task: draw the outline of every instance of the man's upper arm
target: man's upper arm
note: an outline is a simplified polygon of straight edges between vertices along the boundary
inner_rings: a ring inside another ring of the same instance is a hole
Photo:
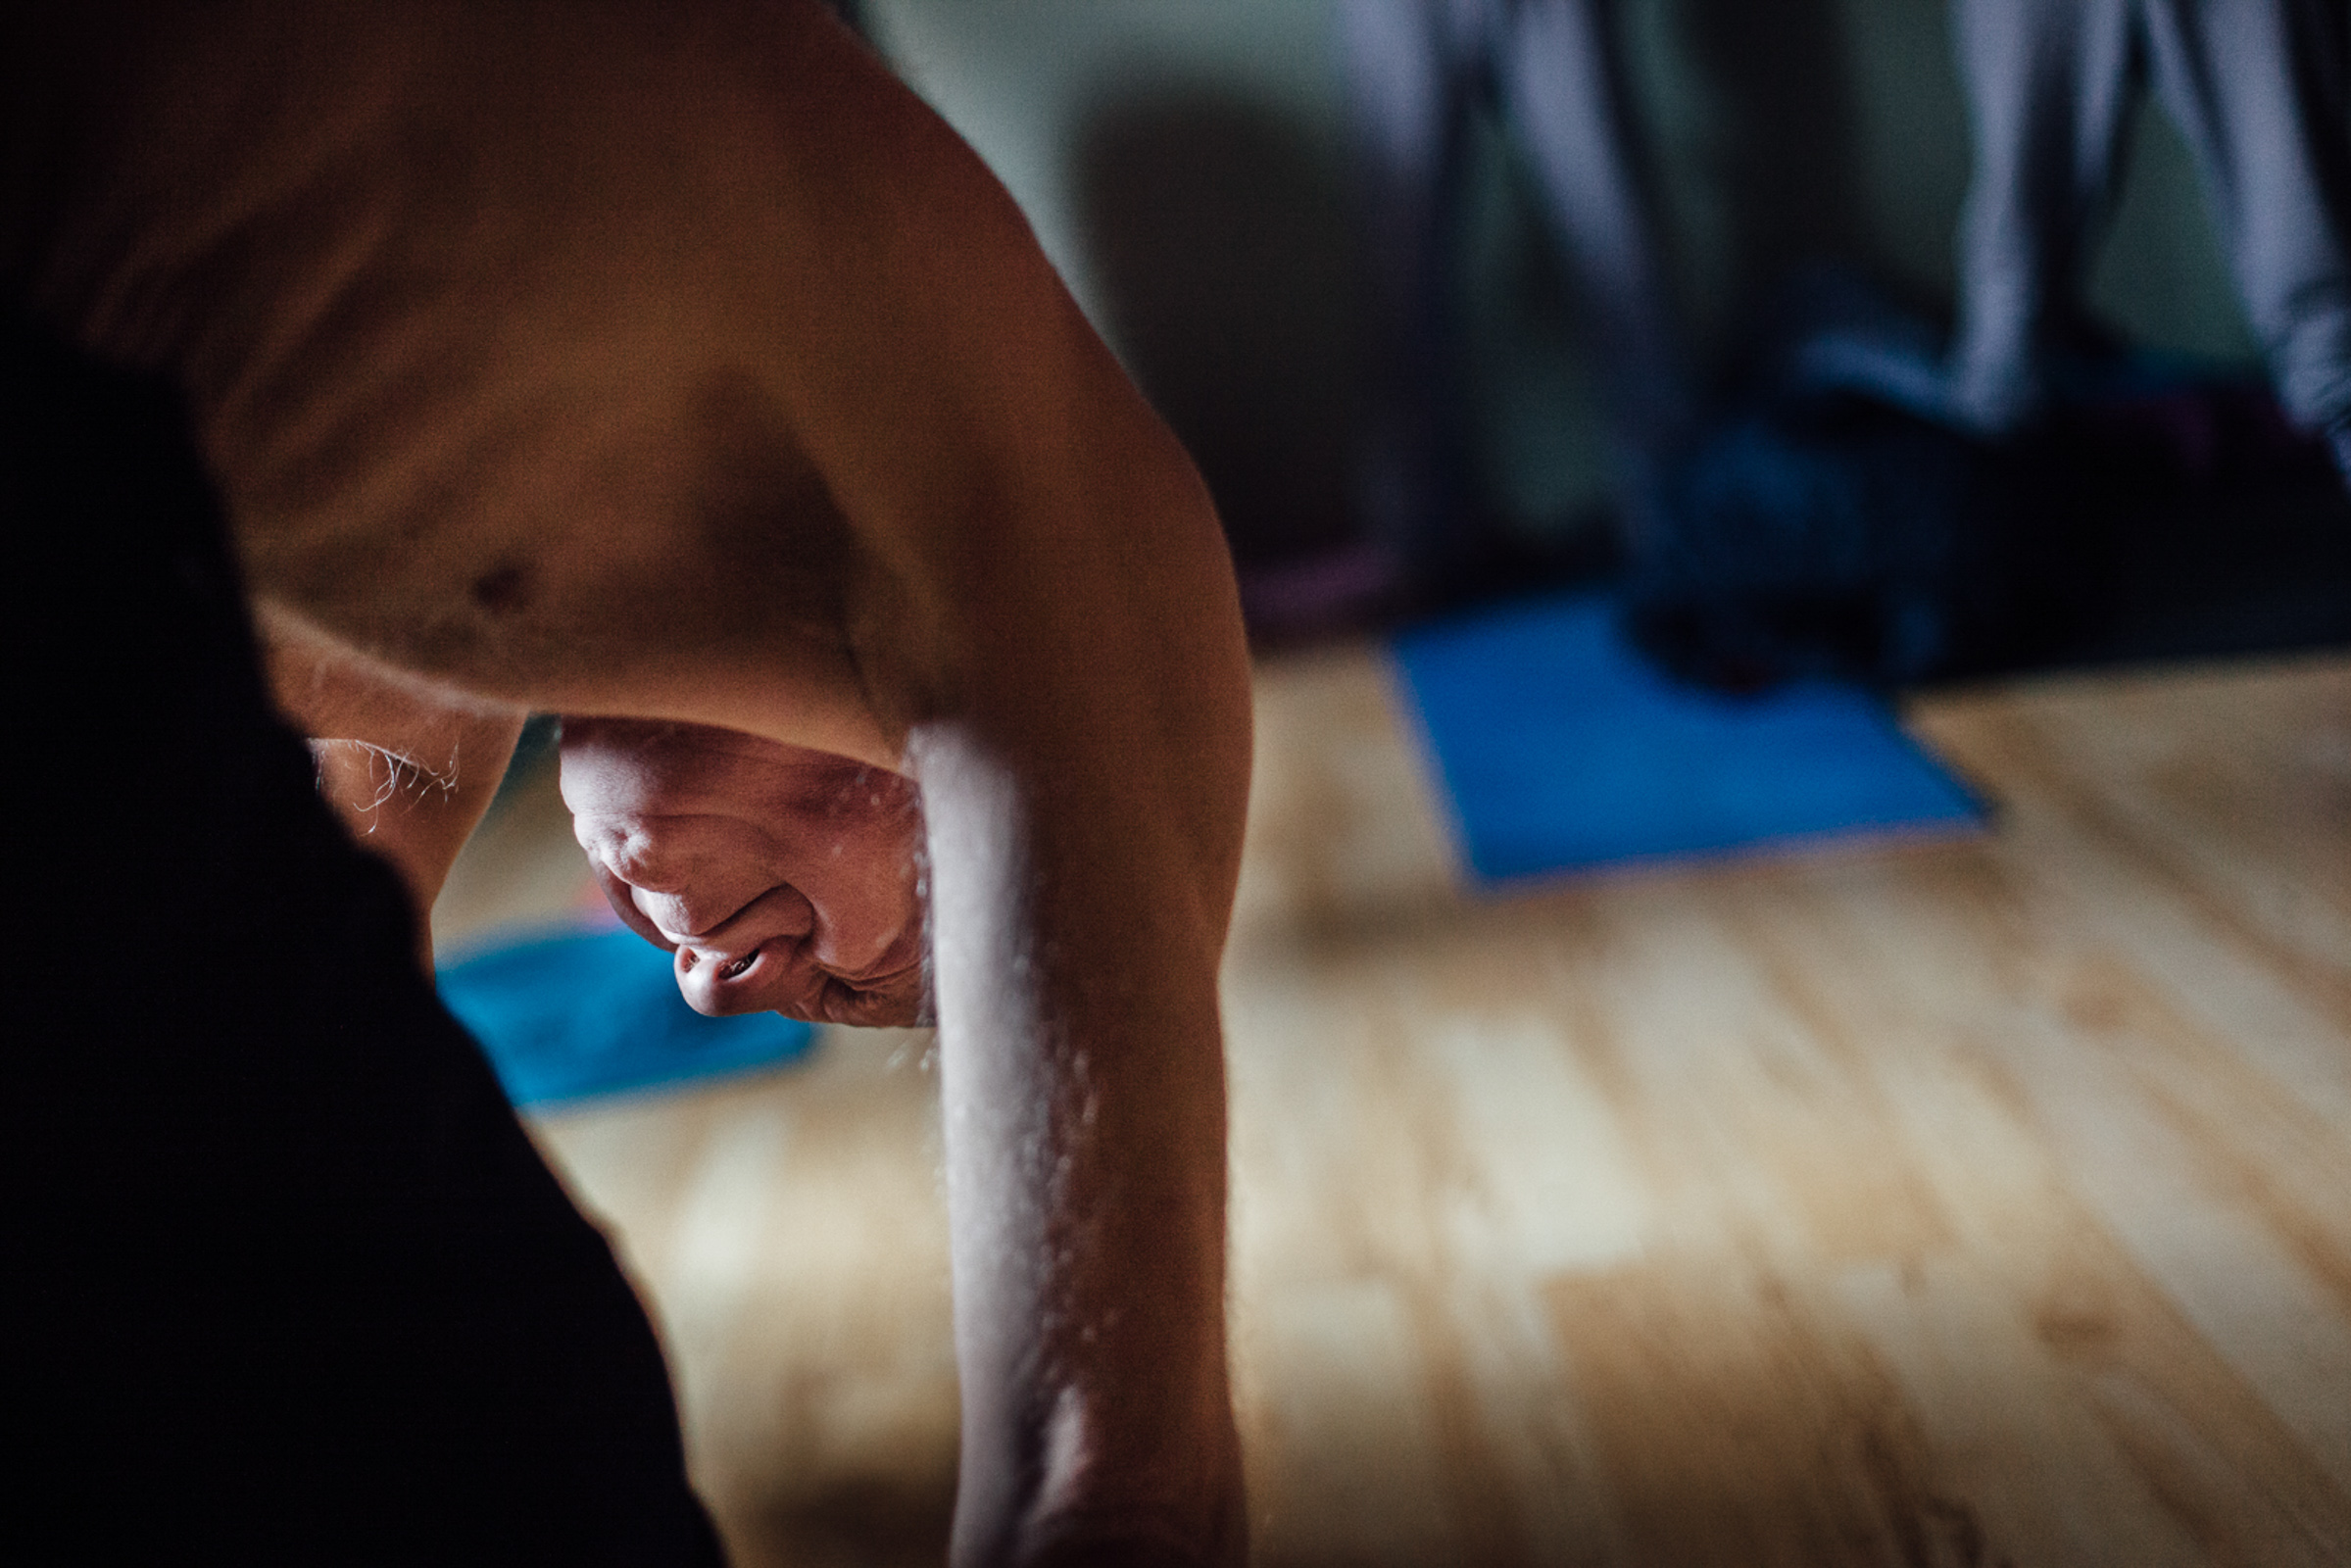
[[[894,728],[955,722],[989,745],[1035,752],[1115,790],[1093,808],[1161,812],[1180,831],[1218,941],[1238,860],[1240,813],[1248,770],[1248,673],[1236,593],[1215,514],[1191,463],[1077,310],[1007,195],[957,137],[857,49],[809,27],[808,49],[824,67],[803,72],[774,109],[788,230],[803,238],[776,289],[779,390],[794,430],[878,568],[850,604],[850,638],[870,697]]]

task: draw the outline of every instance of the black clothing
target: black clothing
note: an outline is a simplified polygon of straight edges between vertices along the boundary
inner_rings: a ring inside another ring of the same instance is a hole
[[[716,1538],[687,1485],[672,1397],[654,1334],[601,1235],[573,1208],[523,1134],[483,1058],[416,967],[413,920],[396,875],[350,841],[316,795],[311,756],[269,705],[217,501],[171,394],[79,359],[14,321],[0,327],[0,513],[15,559],[8,595],[15,1004],[0,1166],[8,1200],[6,1405],[19,1444],[0,1539],[21,1562],[718,1564]]]

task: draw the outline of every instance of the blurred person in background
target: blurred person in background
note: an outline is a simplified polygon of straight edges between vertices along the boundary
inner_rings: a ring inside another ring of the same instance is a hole
[[[2345,11],[2325,0],[1956,0],[1950,21],[1977,154],[1957,242],[1957,328],[1949,335],[1847,274],[1805,279],[1763,331],[1740,392],[1675,460],[1629,540],[1631,627],[1643,648],[1682,675],[1733,691],[1823,674],[1886,687],[2015,667],[2102,646],[2189,651],[2337,634],[2326,604],[2257,581],[2265,555],[2331,569],[2341,552],[2301,536],[2298,517],[2338,512],[2317,445],[2351,483],[2351,126]],[[2229,263],[2282,412],[2222,378],[2133,353],[2088,318],[2085,272],[2120,181],[2121,145],[2147,77],[2194,152]],[[2210,524],[2226,514],[2238,562]]]
[[[1503,117],[1525,152],[1543,213],[1569,266],[1586,330],[1599,367],[1619,464],[1634,486],[1687,430],[1692,395],[1657,239],[1641,186],[1609,0],[1341,0],[1337,13],[1373,279],[1373,404],[1357,466],[1358,509],[1394,578],[1441,601],[1477,572],[1496,534],[1474,480],[1455,258],[1471,116],[1489,105]]]
[[[1958,243],[1959,321],[1947,358],[1925,362],[1886,345],[1839,344],[1820,359],[1893,400],[1980,436],[2009,437],[2046,415],[2053,403],[2096,395],[2115,349],[2084,314],[2082,292],[2093,246],[2121,182],[2123,142],[2134,108],[2148,82],[2192,150],[2238,293],[2285,416],[2299,431],[2323,437],[2351,486],[2351,19],[2335,0],[1955,0],[1951,21],[1977,155]]]

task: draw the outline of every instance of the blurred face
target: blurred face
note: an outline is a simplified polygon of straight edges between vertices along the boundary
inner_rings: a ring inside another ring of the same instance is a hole
[[[914,1023],[926,1018],[922,907],[918,883],[919,805],[912,783],[894,772],[727,730],[672,723],[566,718],[562,741],[562,791],[578,838],[613,909],[630,927],[674,955],[676,979],[688,1004],[707,1015],[770,1010],[812,1021],[872,1025]]]

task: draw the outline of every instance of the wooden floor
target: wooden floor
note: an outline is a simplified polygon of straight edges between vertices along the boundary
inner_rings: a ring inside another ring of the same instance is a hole
[[[1989,835],[1594,880],[1488,903],[1454,891],[1438,822],[1371,654],[1341,650],[1265,668],[1252,843],[1226,982],[1234,1107],[1234,1329],[1258,1561],[1267,1564],[2351,1564],[2351,662],[2065,680],[1921,704],[1915,728],[2001,804]],[[537,1124],[552,1158],[622,1241],[670,1345],[699,1479],[743,1565],[937,1562],[951,1499],[955,1423],[935,1087],[925,1036],[836,1034],[806,1067],[712,1090],[561,1113]],[[517,800],[479,839],[441,911],[445,935],[578,897],[559,809],[545,792]]]

